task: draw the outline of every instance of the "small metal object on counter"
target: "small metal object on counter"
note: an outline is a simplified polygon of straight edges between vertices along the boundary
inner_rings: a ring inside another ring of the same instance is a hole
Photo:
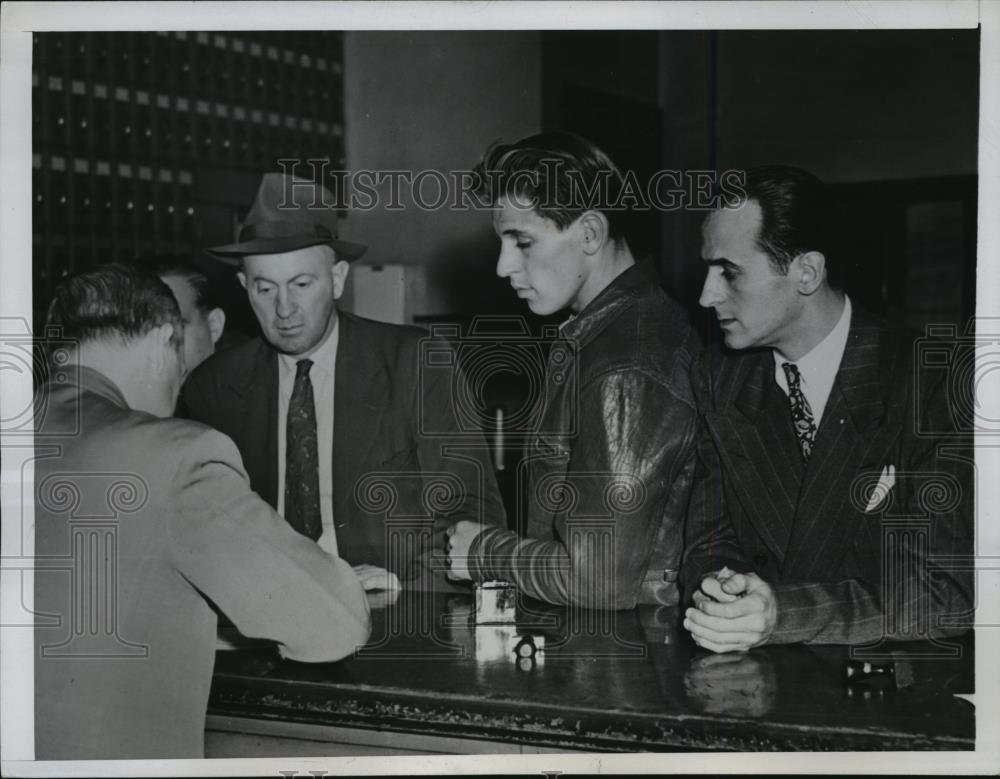
[[[873,661],[849,659],[846,665],[846,682],[849,694],[855,689],[860,689],[876,691],[896,690],[896,670],[894,661]]]
[[[543,636],[518,633],[516,625],[480,625],[475,627],[475,658],[477,662],[501,662],[514,661],[521,667],[520,660],[528,660],[533,666],[541,663],[545,640]]]
[[[475,658],[477,662],[514,662],[521,670],[530,670],[541,664],[545,642],[544,636],[519,633],[516,624],[516,587],[505,581],[489,581],[475,585]]]
[[[514,624],[516,620],[516,590],[515,586],[505,581],[489,581],[475,585],[475,625],[499,625]]]
[[[527,634],[519,637],[519,640],[514,648],[514,652],[518,667],[522,670],[527,670],[541,664],[544,659],[544,654],[545,640],[544,636],[538,635]],[[525,661],[527,661],[528,668]]]
[[[503,662],[513,657],[513,648],[518,638],[515,625],[478,625],[474,628],[475,644],[475,658],[477,662]]]

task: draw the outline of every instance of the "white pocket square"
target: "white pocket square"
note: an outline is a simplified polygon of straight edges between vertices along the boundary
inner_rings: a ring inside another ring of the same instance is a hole
[[[877,484],[871,493],[865,512],[870,513],[880,506],[886,499],[895,483],[895,469],[894,465],[888,465],[883,468],[879,480]]]

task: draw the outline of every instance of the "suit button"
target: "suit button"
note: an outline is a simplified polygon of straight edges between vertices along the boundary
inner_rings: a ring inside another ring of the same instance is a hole
[[[767,564],[768,558],[766,554],[762,552],[758,552],[758,553],[754,555],[753,560],[754,565],[758,568],[762,568]]]

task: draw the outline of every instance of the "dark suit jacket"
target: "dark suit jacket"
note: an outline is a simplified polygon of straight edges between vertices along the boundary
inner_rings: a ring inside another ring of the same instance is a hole
[[[448,345],[429,338],[424,330],[375,322],[340,312],[334,395],[333,510],[339,555],[353,565],[368,563],[385,567],[408,579],[419,572],[410,564],[433,544],[431,533],[441,534],[448,523],[464,519],[504,525],[504,512],[486,444],[480,430],[457,412],[453,396],[463,379],[457,370],[431,370],[424,358],[430,348],[438,358]],[[276,351],[258,337],[245,344],[217,354],[198,367],[184,385],[181,404],[184,413],[229,435],[239,447],[254,490],[273,506],[277,506],[277,449],[278,361]]]
[[[928,369],[915,360],[913,338],[893,332],[855,308],[845,351],[807,465],[803,467],[786,396],[774,380],[774,362],[770,349],[741,353],[708,350],[692,375],[702,421],[694,491],[687,524],[683,577],[687,598],[698,588],[701,577],[726,565],[739,571],[754,571],[776,588],[778,616],[771,642],[859,643],[892,638],[921,638],[960,631],[961,616],[973,609],[973,580],[954,558],[973,554],[973,468],[970,438],[956,432],[949,413],[945,371]],[[870,491],[888,465],[896,466],[895,484],[884,501],[869,512]]]
[[[118,388],[104,375],[89,369],[64,368],[70,381],[42,386],[35,442],[35,742],[37,759],[197,758],[203,756],[205,718],[215,656],[217,607],[248,637],[277,640],[281,654],[299,661],[333,662],[353,652],[369,635],[368,605],[357,577],[345,562],[329,555],[294,531],[250,489],[236,449],[228,438],[194,421],[159,418],[129,409]]]

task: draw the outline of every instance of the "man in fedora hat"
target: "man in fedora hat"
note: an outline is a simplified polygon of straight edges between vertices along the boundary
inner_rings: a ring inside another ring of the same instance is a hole
[[[426,381],[420,369],[423,330],[368,320],[337,310],[350,266],[368,247],[340,239],[332,195],[323,185],[279,173],[265,175],[236,243],[209,249],[209,254],[237,268],[263,336],[212,357],[191,374],[182,392],[185,413],[231,436],[241,451],[253,488],[300,532],[354,565],[365,585],[374,588],[386,585],[385,570],[402,578],[416,577],[422,569],[414,563],[440,544],[445,528],[458,519],[502,524],[503,508],[482,433],[462,429],[452,406],[452,388],[437,370]]]

